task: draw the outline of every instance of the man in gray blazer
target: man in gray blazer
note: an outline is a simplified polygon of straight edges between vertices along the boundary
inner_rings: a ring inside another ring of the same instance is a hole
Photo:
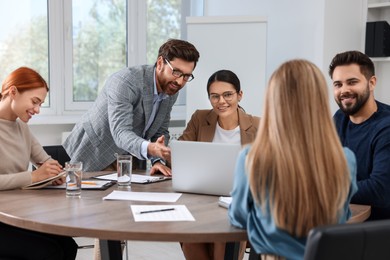
[[[72,161],[83,161],[83,171],[99,171],[115,165],[116,160],[115,153],[122,154],[129,153],[141,160],[151,159],[153,164],[151,174],[159,171],[167,176],[171,174],[170,168],[165,166],[165,161],[170,160],[170,150],[166,145],[169,139],[169,130],[170,114],[179,92],[187,82],[193,79],[192,73],[196,66],[199,56],[197,49],[190,43],[182,40],[170,39],[160,47],[156,63],[152,65],[145,65],[125,68],[115,73],[108,78],[104,87],[91,108],[86,112],[75,126],[63,145]]]

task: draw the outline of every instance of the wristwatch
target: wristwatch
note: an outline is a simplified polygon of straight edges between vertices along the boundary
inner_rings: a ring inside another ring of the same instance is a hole
[[[157,162],[159,162],[165,166],[166,164],[166,163],[163,159],[159,158],[155,158],[151,160],[152,164],[152,166]]]

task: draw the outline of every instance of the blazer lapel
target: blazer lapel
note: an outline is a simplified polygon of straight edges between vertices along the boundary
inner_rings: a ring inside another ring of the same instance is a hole
[[[202,126],[202,128],[200,132],[201,133],[200,137],[200,141],[207,142],[212,142],[212,141],[214,137],[216,128],[217,120],[217,115],[211,110],[207,117],[206,116],[207,125]]]
[[[146,76],[144,76],[148,79],[144,88],[143,89],[143,94],[142,98],[143,98],[142,102],[144,113],[145,125],[146,125],[151,115],[153,106],[153,101],[154,81],[154,67],[152,67],[152,69],[145,72]]]
[[[241,144],[245,144],[249,143],[253,141],[255,137],[255,133],[247,130],[252,127],[252,123],[248,115],[240,109],[238,109],[239,113],[238,111],[240,130],[241,140]]]
[[[154,135],[158,130],[164,121],[167,115],[167,112],[169,108],[170,101],[170,97],[167,98],[162,100],[159,107],[155,117],[152,123],[147,131],[146,130],[145,137],[150,137]],[[148,119],[149,121],[150,115],[150,114],[149,114]]]

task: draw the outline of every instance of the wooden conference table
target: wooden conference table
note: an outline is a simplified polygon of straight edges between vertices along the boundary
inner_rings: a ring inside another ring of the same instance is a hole
[[[226,258],[236,259],[238,255],[238,241],[248,240],[246,231],[231,226],[228,218],[226,209],[218,206],[218,196],[199,195],[183,193],[179,200],[173,204],[181,204],[186,205],[196,221],[170,222],[135,222],[129,205],[142,204],[169,204],[173,203],[125,201],[107,201],[101,199],[117,188],[116,184],[106,190],[83,190],[81,199],[72,199],[66,198],[64,190],[51,189],[31,190],[22,190],[0,191],[0,221],[7,224],[30,230],[75,237],[91,237],[100,239],[102,259],[123,259],[120,247],[120,240],[203,242],[228,242]],[[170,180],[151,184],[132,184],[131,191],[156,192],[173,192]],[[353,217],[352,221],[360,222],[369,217],[369,206],[352,205]],[[95,175],[106,174],[101,172],[83,174],[85,178]]]

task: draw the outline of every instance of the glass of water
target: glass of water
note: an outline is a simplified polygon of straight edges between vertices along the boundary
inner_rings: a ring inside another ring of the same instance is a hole
[[[116,154],[117,160],[117,174],[118,178],[117,181],[118,187],[128,188],[131,184],[132,164],[132,156],[130,155],[122,155]]]
[[[81,192],[82,172],[82,162],[66,162],[65,164],[66,178],[66,195],[67,197],[76,198],[80,198],[81,196]]]

